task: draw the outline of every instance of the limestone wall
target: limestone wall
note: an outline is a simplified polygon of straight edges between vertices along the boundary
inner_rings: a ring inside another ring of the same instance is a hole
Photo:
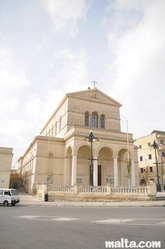
[[[147,201],[152,200],[156,200],[156,186],[154,183],[144,187],[139,187],[141,186],[133,187],[111,187],[110,185],[106,186],[96,186],[98,187],[90,186],[81,186],[81,187],[76,185],[72,186],[67,186],[39,185],[38,188],[37,194],[38,198],[44,200],[44,194],[47,193],[49,201],[96,201],[94,202],[101,201],[140,201],[145,200]]]
[[[9,186],[10,180],[10,176],[12,164],[12,159],[13,155],[12,150],[13,150],[12,148],[8,148],[0,147],[0,187],[3,188],[8,188]]]

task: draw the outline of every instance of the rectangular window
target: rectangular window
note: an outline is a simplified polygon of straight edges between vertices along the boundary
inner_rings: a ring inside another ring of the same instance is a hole
[[[152,159],[152,154],[149,154],[148,156],[149,160]]]
[[[59,132],[61,129],[61,118],[60,116],[59,125]]]
[[[139,145],[139,149],[142,149],[142,145]]]
[[[89,126],[89,113],[87,111],[85,114],[85,126]]]
[[[164,145],[164,140],[160,140],[160,144]]]
[[[152,172],[153,172],[153,167],[149,167],[149,171]]]
[[[149,141],[148,143],[148,147],[150,147],[151,143]]]
[[[162,152],[162,157],[165,157],[165,152]]]
[[[104,115],[101,115],[101,128],[104,129],[105,129],[105,119]]]
[[[143,173],[143,168],[139,169],[141,170],[141,173]]]
[[[140,161],[143,161],[143,156],[140,156]]]
[[[53,128],[52,126],[51,132],[51,136],[53,136]]]
[[[97,113],[93,112],[95,113],[92,113],[92,127],[97,128],[98,128],[98,117]]]
[[[57,123],[56,121],[55,128],[55,136],[57,133]]]

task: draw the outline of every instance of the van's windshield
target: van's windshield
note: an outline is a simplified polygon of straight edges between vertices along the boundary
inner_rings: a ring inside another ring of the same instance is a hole
[[[18,191],[16,190],[11,190],[11,194],[14,195],[19,195]]]

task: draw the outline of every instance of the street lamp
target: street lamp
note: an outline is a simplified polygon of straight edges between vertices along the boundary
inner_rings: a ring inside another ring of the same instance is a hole
[[[155,139],[153,143],[151,146],[152,147],[155,149],[155,157],[156,163],[155,161],[156,166],[157,176],[157,191],[160,192],[161,192],[161,186],[159,181],[158,166],[159,162],[158,164],[157,154],[156,150],[157,151],[159,146],[158,145],[155,141]]]
[[[93,142],[99,141],[99,139],[94,136],[91,130],[90,133],[88,137],[84,137],[86,138],[84,140],[89,142],[90,144],[90,159],[89,157],[90,163],[90,186],[93,186],[93,160],[95,160],[93,157]]]

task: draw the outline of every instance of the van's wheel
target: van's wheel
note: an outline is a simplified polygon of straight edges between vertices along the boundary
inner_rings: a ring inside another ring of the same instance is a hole
[[[9,205],[8,201],[4,201],[4,206],[8,206]]]
[[[12,206],[15,206],[15,203],[12,203]]]

